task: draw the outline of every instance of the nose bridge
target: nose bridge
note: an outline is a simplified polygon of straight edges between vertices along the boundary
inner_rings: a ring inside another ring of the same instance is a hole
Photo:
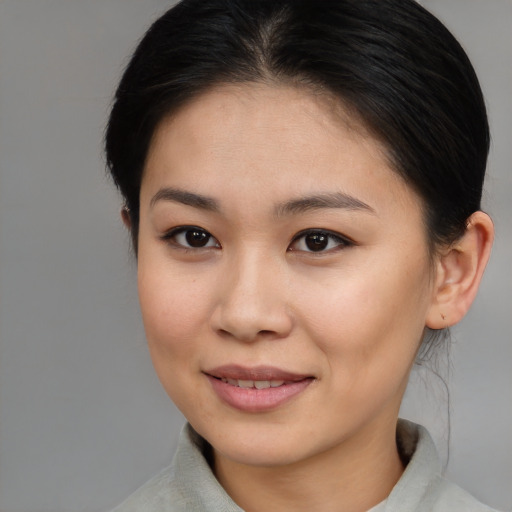
[[[287,299],[287,289],[284,269],[278,258],[269,257],[269,253],[261,248],[252,248],[241,251],[232,261],[226,262],[228,266],[215,314],[215,329],[243,341],[252,341],[262,336],[279,338],[287,335],[292,327],[292,320]]]

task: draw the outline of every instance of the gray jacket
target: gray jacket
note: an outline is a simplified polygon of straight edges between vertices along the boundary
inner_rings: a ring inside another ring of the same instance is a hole
[[[215,478],[203,454],[208,444],[187,424],[181,434],[177,451],[170,466],[139,489],[113,512],[244,512],[231,499]],[[447,481],[441,476],[439,459],[433,441],[428,433],[423,427],[404,420],[399,420],[397,431],[397,441],[403,460],[409,460],[407,467],[383,506],[384,512],[493,512],[492,509],[482,504],[462,489]]]

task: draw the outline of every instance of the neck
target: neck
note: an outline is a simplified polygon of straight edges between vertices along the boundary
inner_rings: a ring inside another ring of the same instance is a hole
[[[264,467],[247,466],[214,453],[215,471],[218,480],[235,502],[247,512],[260,512],[270,510],[277,512],[293,510],[299,512],[303,511],[332,512],[343,510],[345,512],[365,512],[385,499],[402,474],[403,467],[396,445],[396,421],[391,421],[387,428],[376,431],[361,432],[355,437],[310,458],[284,466]]]

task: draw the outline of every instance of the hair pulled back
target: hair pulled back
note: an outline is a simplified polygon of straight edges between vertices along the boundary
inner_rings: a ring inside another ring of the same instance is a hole
[[[130,212],[133,238],[136,250],[139,215],[139,196],[144,165],[153,133],[162,119],[210,88],[220,84],[252,82],[305,85],[332,95],[357,114],[367,129],[385,145],[393,168],[423,199],[428,236],[432,245],[454,242],[464,231],[468,217],[479,209],[489,144],[489,131],[484,101],[475,72],[463,49],[441,22],[413,0],[183,0],[154,23],[139,44],[125,71],[116,93],[106,133],[107,164]]]

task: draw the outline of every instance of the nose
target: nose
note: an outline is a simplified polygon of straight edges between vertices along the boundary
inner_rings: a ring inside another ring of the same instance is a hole
[[[278,339],[288,337],[293,327],[293,319],[288,298],[289,290],[284,277],[285,272],[281,266],[255,254],[249,254],[230,264],[219,290],[218,300],[212,316],[212,327],[219,335],[231,337],[243,342],[252,342],[262,338],[269,339]]]

